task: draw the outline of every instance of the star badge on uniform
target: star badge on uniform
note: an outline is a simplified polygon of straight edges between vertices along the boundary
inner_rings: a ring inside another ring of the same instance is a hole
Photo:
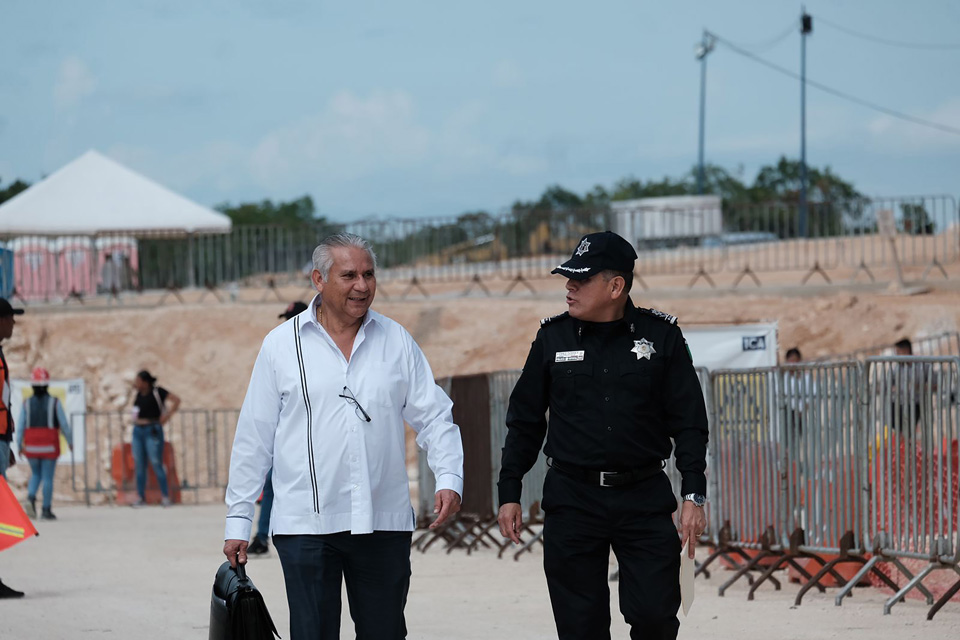
[[[630,350],[637,355],[637,359],[646,358],[647,360],[651,360],[651,356],[656,353],[653,343],[644,338],[640,340],[635,340],[633,349]]]

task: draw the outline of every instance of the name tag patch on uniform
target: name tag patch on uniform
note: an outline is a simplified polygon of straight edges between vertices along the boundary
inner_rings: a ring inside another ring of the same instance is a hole
[[[585,352],[586,351],[581,350],[577,351],[572,351],[556,352],[555,363],[578,361],[583,361]]]

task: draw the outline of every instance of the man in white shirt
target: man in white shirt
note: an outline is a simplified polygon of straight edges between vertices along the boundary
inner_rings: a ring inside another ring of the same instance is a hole
[[[452,402],[435,383],[433,374],[420,348],[402,326],[370,309],[376,290],[376,257],[366,240],[351,234],[339,234],[323,240],[314,252],[312,279],[319,294],[303,312],[271,331],[263,341],[241,411],[231,458],[224,551],[231,564],[245,563],[256,499],[272,464],[274,492],[271,529],[284,572],[293,640],[340,638],[341,579],[345,579],[349,604],[358,639],[399,640],[406,637],[404,610],[410,575],[410,544],[415,522],[406,476],[404,421],[412,427],[436,477],[435,527],[459,510],[463,483],[463,453],[459,430],[452,420]]]

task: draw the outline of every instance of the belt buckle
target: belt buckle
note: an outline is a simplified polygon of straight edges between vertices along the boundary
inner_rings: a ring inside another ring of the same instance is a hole
[[[613,485],[606,483],[606,476],[612,476],[616,474],[616,472],[608,472],[600,471],[600,487],[612,487]]]

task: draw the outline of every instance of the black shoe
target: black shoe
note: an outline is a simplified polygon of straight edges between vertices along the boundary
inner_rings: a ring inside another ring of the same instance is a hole
[[[247,547],[247,553],[257,555],[265,554],[268,550],[268,546],[260,537],[255,537],[252,543]]]
[[[52,509],[42,509],[41,520],[57,520],[56,516],[52,513]]]
[[[20,598],[24,596],[24,592],[17,591],[5,585],[0,580],[0,599],[11,598]]]

